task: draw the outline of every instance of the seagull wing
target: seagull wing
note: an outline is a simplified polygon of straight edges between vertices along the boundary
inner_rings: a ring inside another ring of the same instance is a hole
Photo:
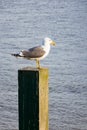
[[[37,47],[30,48],[29,50],[25,50],[21,51],[21,52],[23,56],[23,57],[28,58],[37,58],[42,57],[45,53],[45,52],[41,46],[37,46]]]

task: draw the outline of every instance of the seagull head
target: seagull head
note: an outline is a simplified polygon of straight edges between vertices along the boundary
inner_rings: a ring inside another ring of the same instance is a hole
[[[56,44],[54,41],[47,37],[44,39],[45,44],[49,44],[55,46]]]

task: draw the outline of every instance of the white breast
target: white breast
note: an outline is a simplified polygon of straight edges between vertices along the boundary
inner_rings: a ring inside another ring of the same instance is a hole
[[[47,44],[42,46],[43,49],[46,53],[40,58],[38,59],[40,60],[44,59],[49,53],[50,49],[50,44]]]

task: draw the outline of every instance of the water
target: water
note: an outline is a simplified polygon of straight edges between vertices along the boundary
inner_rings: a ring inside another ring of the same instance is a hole
[[[40,44],[43,38],[47,36],[53,39],[57,44],[57,46],[51,49],[49,56],[41,62],[41,65],[49,68],[50,72],[49,83],[49,130],[87,130],[87,0],[52,0],[22,0],[4,0],[0,2],[0,130],[8,129],[18,129],[18,92],[17,73],[17,69],[28,66],[35,66],[35,61],[29,61],[22,59],[17,59],[11,56],[10,57],[10,53],[15,52]]]

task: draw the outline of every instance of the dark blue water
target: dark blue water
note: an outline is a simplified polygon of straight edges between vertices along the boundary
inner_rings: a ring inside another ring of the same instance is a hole
[[[18,92],[17,73],[17,69],[28,66],[35,66],[35,61],[29,61],[22,59],[17,59],[11,56],[10,57],[10,53],[17,52],[23,49],[29,48],[36,45],[41,44],[44,37],[49,37],[53,39],[57,43],[56,47],[52,48],[50,53],[48,57],[41,62],[41,66],[48,67],[50,72],[49,77],[49,130],[87,130],[87,0],[28,0],[4,0],[0,2],[0,130],[8,129],[18,129]]]

